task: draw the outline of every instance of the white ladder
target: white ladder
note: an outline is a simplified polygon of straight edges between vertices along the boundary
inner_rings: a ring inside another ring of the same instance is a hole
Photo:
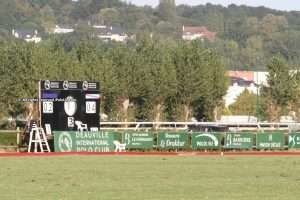
[[[30,132],[29,142],[28,151],[28,152],[32,152],[31,151],[32,144],[34,144],[34,153],[37,153],[38,151],[38,144],[40,148],[40,150],[41,153],[47,152],[50,152],[49,144],[48,143],[47,138],[43,129],[44,128],[40,128],[35,125],[34,124]]]

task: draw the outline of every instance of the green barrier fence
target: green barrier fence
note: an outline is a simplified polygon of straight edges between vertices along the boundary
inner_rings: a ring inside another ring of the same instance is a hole
[[[252,149],[253,147],[254,138],[254,134],[252,133],[226,133],[225,140],[224,148],[233,149]]]
[[[74,132],[70,131],[70,132],[66,131],[58,132],[54,131],[54,146],[55,152],[109,152],[114,151],[115,147],[113,143],[118,134],[114,133],[102,131],[100,132]]]
[[[264,149],[273,150],[284,149],[286,146],[284,133],[258,133],[256,134],[248,132],[242,133],[213,133],[215,132],[201,133],[203,132],[189,134],[186,132],[136,132],[110,132],[106,131],[94,132],[86,132],[66,131],[60,132],[54,131],[54,147],[56,152],[111,152],[115,150],[114,141],[117,140],[122,143],[126,143],[126,149],[129,150],[135,149],[140,150],[151,150],[156,147],[163,150],[169,150],[173,149],[180,150],[190,150],[190,146],[193,150],[197,150],[240,149],[244,150],[247,149],[252,150],[256,141],[256,148],[260,150]],[[289,136],[288,147],[291,149],[296,149],[300,148],[300,133],[291,133]]]
[[[285,137],[283,133],[257,133],[256,138],[256,144],[257,149],[271,149],[269,150],[283,149],[285,146]]]
[[[194,150],[201,149],[208,149],[213,150],[220,149],[221,145],[222,134],[220,133],[193,133],[191,139],[192,150],[193,148]]]
[[[291,149],[299,149],[300,147],[300,133],[290,133],[288,137],[289,138],[288,141],[288,148]]]
[[[157,143],[157,147],[161,149],[186,149],[189,147],[188,140],[188,134],[185,132],[176,133],[158,133]]]
[[[123,133],[122,134],[122,140],[126,145],[126,149],[141,149],[145,150],[148,149],[148,150],[153,148],[153,143],[154,145],[153,138],[153,133],[149,132],[125,132]]]

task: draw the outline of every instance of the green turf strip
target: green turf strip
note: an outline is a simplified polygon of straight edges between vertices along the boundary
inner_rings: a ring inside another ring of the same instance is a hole
[[[50,157],[0,158],[0,200],[7,200],[77,200],[109,200],[113,199],[126,200],[199,200],[205,199],[236,200],[252,200],[256,199],[271,200],[293,199],[298,200],[300,196],[300,158],[294,157],[189,157],[146,157],[134,156],[130,157],[122,156],[90,156],[86,157],[80,156],[68,156],[64,157]]]
[[[0,133],[0,147],[1,145],[4,146],[15,146],[17,141],[17,134],[15,133],[16,134],[8,133]]]

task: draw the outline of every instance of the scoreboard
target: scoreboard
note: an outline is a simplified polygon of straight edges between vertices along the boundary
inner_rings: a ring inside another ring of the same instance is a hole
[[[40,114],[41,124],[44,128],[46,124],[50,124],[52,131],[72,131],[77,130],[77,121],[83,124],[87,125],[88,131],[92,128],[100,128],[100,115],[99,117],[100,109],[100,86],[99,82],[79,81],[57,81],[43,80],[39,82],[40,110]]]

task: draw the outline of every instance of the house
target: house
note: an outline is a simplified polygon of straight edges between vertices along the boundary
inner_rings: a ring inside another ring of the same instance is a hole
[[[38,32],[37,30],[23,29],[16,29],[18,30],[13,29],[12,31],[12,35],[16,38],[24,40],[27,42],[32,42],[37,43],[41,42],[42,38],[40,36],[39,38]]]
[[[70,33],[74,32],[74,30],[71,26],[65,25],[56,25],[53,31],[54,34],[63,34]]]
[[[257,117],[253,116],[243,115],[222,115],[220,120],[218,121],[221,123],[257,123],[258,121]]]
[[[95,36],[105,41],[109,41],[124,42],[128,39],[128,36],[122,28],[118,27],[109,26],[101,25],[93,25],[93,27],[95,31]]]
[[[231,81],[230,85],[227,91],[227,93],[224,97],[225,102],[225,106],[227,107],[232,104],[235,103],[239,95],[243,93],[246,89],[250,92],[256,95],[259,95],[259,90],[262,85],[267,86],[267,77],[268,73],[267,72],[263,72],[243,71],[228,71],[227,74]]]
[[[191,41],[192,40],[200,39],[202,40],[206,39],[211,42],[215,40],[216,36],[216,32],[212,32],[207,29],[207,27],[203,26],[183,26],[182,29],[183,33],[182,34],[182,39],[185,40]]]

